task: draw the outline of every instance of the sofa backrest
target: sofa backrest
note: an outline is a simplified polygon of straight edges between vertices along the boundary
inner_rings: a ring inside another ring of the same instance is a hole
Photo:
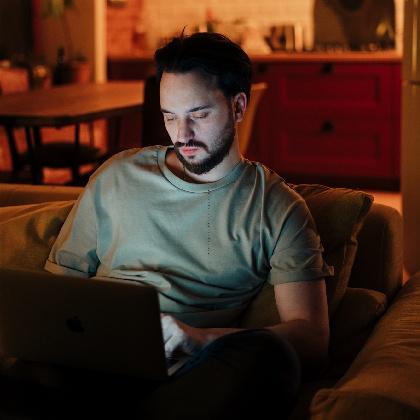
[[[17,205],[41,203],[51,201],[60,201],[77,199],[78,195],[83,191],[83,187],[59,186],[31,185],[29,184],[14,184],[0,183],[0,207]]]
[[[397,210],[385,205],[373,203],[358,236],[358,248],[350,279],[349,286],[354,287],[372,289],[383,292],[390,301],[402,285],[402,217]],[[39,186],[19,184],[0,184],[0,206],[7,206],[23,204],[38,203],[50,201],[75,200],[83,189],[79,187],[59,186]]]

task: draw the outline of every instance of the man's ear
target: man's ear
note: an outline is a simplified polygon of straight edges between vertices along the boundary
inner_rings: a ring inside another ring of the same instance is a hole
[[[233,108],[235,124],[243,120],[244,116],[247,106],[247,98],[245,94],[246,93],[241,92],[237,94],[236,94],[233,99]]]

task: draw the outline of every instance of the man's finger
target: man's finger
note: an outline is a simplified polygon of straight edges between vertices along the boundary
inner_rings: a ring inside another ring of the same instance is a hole
[[[171,336],[167,342],[165,342],[165,354],[167,358],[170,358],[177,350],[180,344],[179,336],[175,334]]]

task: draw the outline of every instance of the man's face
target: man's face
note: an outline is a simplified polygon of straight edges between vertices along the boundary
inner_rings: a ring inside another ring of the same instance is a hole
[[[175,148],[178,158],[187,170],[196,174],[207,173],[219,164],[228,155],[235,137],[235,126],[231,102],[226,99],[222,92],[206,80],[197,72],[182,73],[166,73],[162,75],[160,86],[160,102],[166,128]]]

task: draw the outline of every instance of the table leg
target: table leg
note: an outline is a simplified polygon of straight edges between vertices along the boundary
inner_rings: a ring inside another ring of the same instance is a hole
[[[17,177],[20,170],[22,166],[17,149],[15,136],[14,135],[14,129],[12,126],[6,125],[5,128],[6,133],[8,141],[11,156],[12,164],[12,178],[14,181]]]
[[[72,173],[73,183],[77,183],[80,177],[79,168],[80,163],[79,159],[80,151],[80,125],[76,123],[75,128],[75,150],[71,169]]]
[[[31,166],[33,177],[33,184],[43,184],[43,177],[42,164],[37,157],[37,149],[39,150],[42,146],[42,142],[41,131],[40,127],[33,127],[32,130],[33,131],[34,147],[33,160],[32,158]]]
[[[32,180],[34,184],[41,183],[37,181],[39,178],[39,174],[37,170],[36,159],[34,147],[33,137],[32,135],[31,128],[29,127],[25,127],[25,134],[27,149],[27,154],[28,156],[31,169],[32,176]]]
[[[107,141],[108,145],[108,150],[109,154],[113,154],[119,152],[121,147],[120,137],[121,131],[122,119],[121,115],[107,120],[108,130],[108,137]]]

